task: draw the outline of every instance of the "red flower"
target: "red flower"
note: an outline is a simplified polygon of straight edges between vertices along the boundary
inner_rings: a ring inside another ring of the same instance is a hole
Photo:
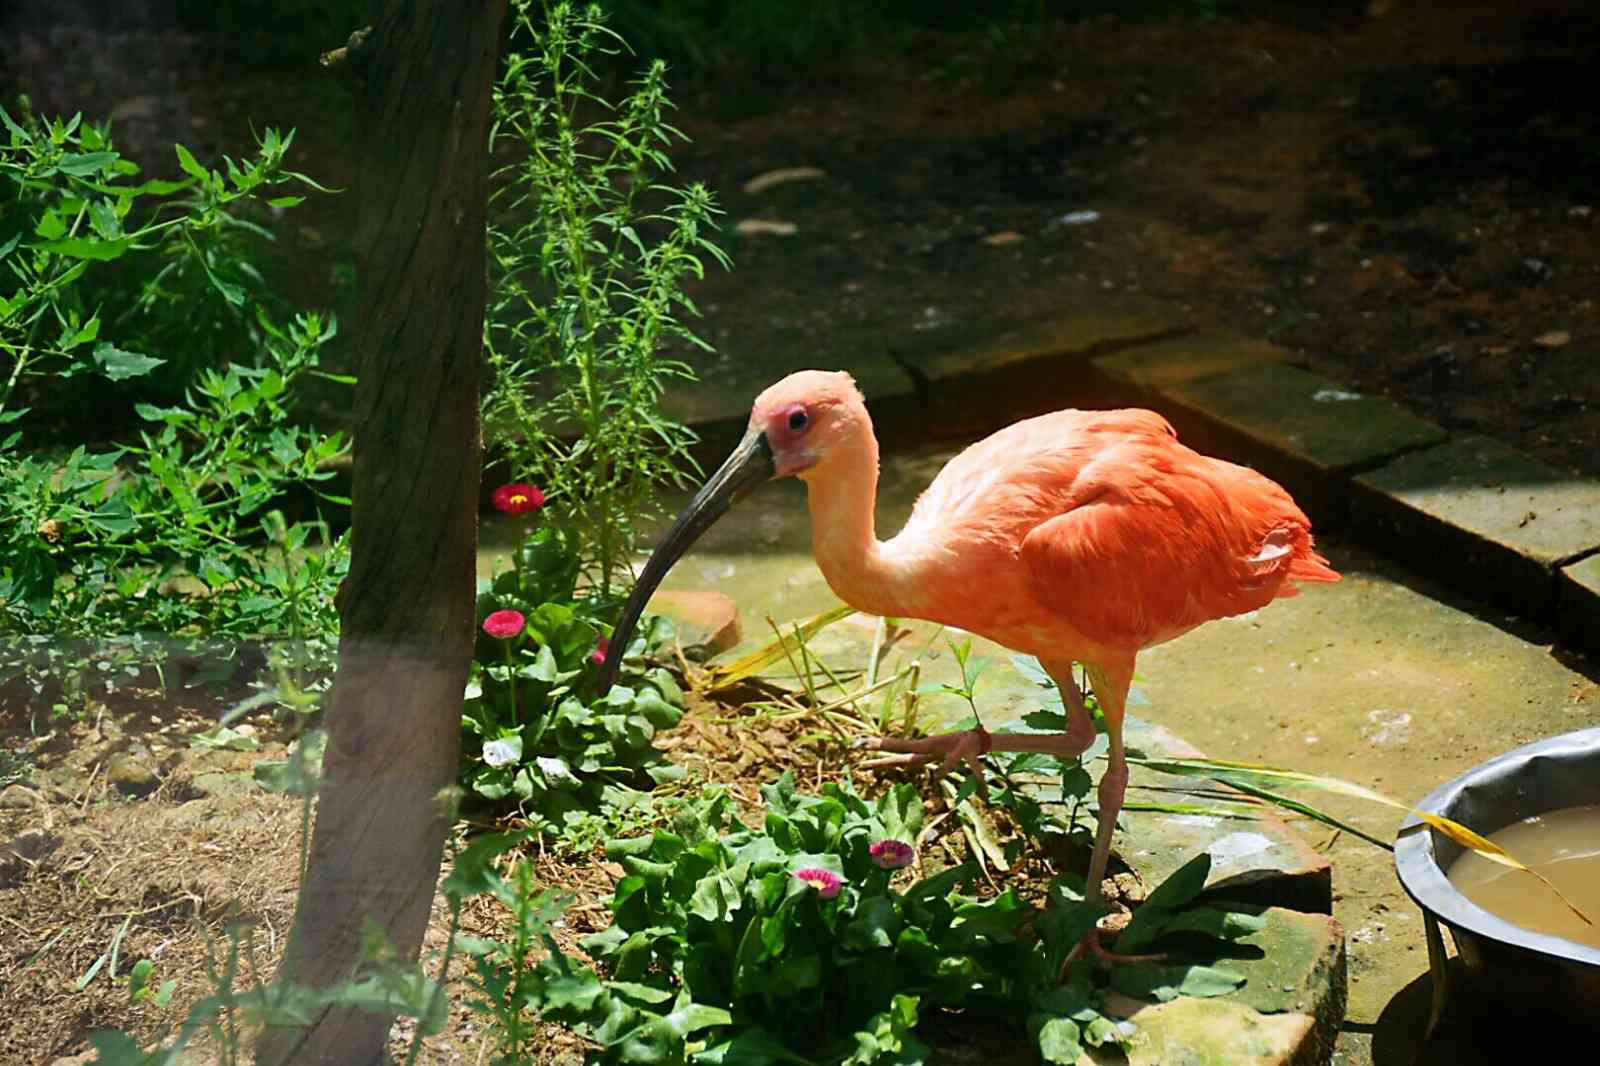
[[[590,656],[591,661],[598,665],[600,665],[604,663],[609,651],[609,641],[608,637],[602,635],[598,639],[596,647]]]
[[[912,846],[901,841],[886,838],[872,844],[868,850],[873,862],[882,869],[891,870],[904,867],[913,862],[916,853]]]
[[[482,627],[485,633],[496,638],[509,640],[522,632],[526,624],[525,616],[518,611],[507,609],[493,612],[484,620]]]
[[[496,509],[512,517],[539,510],[544,505],[545,497],[539,488],[527,483],[511,483],[498,487],[493,494],[492,501]]]
[[[841,879],[831,871],[820,868],[804,868],[794,872],[792,876],[812,887],[822,899],[833,899],[839,895],[842,884]]]

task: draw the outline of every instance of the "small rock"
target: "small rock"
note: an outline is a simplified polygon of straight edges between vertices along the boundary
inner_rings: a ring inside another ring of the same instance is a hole
[[[1055,220],[1057,224],[1065,226],[1074,226],[1090,224],[1100,220],[1100,212],[1093,210],[1082,210],[1067,213],[1060,216]]]
[[[16,857],[28,863],[36,863],[54,851],[61,839],[44,829],[35,828],[24,831],[0,847],[0,858]]]
[[[746,219],[740,221],[735,227],[735,233],[741,236],[777,236],[786,237],[794,235],[798,230],[795,224],[783,221],[756,219]]]
[[[677,627],[687,655],[696,658],[709,658],[737,645],[743,639],[737,605],[731,598],[720,592],[709,590],[667,590],[655,594],[650,605],[651,609],[669,618]]]
[[[812,166],[800,166],[798,167],[781,168],[765,172],[746,182],[743,187],[744,194],[755,196],[779,185],[799,181],[816,180],[826,178],[826,171]]]
[[[32,789],[19,783],[13,783],[0,791],[0,810],[21,810],[30,809],[43,804],[44,800],[39,794]]]
[[[981,239],[983,244],[998,247],[1014,244],[1024,240],[1023,236],[1015,231],[1009,229],[986,235]]]
[[[114,756],[108,767],[107,779],[111,785],[124,794],[132,796],[144,796],[155,790],[160,784],[159,776],[148,758],[132,754]]]
[[[189,782],[191,793],[199,797],[216,797],[245,794],[254,791],[257,787],[253,773],[246,771],[210,771],[195,775]]]
[[[1560,348],[1569,344],[1571,340],[1571,333],[1565,330],[1555,330],[1540,335],[1534,338],[1534,344],[1540,347],[1551,349]]]
[[[1574,219],[1583,220],[1587,220],[1593,216],[1594,210],[1591,206],[1585,205],[1575,205],[1568,209],[1568,216]]]

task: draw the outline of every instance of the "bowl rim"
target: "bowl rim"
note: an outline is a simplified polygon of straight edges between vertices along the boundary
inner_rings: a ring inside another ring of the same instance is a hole
[[[1415,814],[1408,814],[1398,830],[1393,854],[1396,870],[1403,888],[1418,906],[1450,926],[1505,946],[1552,957],[1575,964],[1600,968],[1600,950],[1552,935],[1534,932],[1513,924],[1477,906],[1456,890],[1436,861],[1433,832]],[[1563,734],[1519,747],[1476,765],[1433,790],[1416,807],[1440,815],[1467,785],[1494,770],[1544,755],[1600,750],[1600,726]]]

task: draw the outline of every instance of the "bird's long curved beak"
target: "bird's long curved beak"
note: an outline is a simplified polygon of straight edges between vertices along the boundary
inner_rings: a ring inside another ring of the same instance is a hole
[[[764,433],[752,427],[731,454],[679,515],[659,544],[640,575],[610,639],[600,678],[600,693],[605,694],[615,681],[637,622],[650,598],[675,562],[735,503],[757,485],[775,476],[776,472],[771,449]]]

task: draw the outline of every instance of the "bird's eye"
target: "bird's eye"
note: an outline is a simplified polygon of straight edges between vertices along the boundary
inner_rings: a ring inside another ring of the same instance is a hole
[[[806,412],[802,409],[797,408],[790,413],[788,419],[788,428],[792,431],[797,432],[804,429],[808,422],[808,417]]]

